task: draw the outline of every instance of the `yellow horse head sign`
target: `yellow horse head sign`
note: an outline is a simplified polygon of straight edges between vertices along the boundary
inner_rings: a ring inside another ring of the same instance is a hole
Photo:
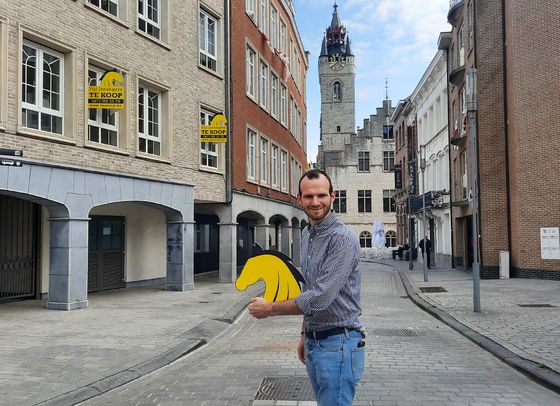
[[[115,110],[124,109],[125,90],[124,86],[119,86],[115,85],[115,82],[120,83],[124,83],[122,75],[115,71],[107,71],[100,80],[100,86],[89,86],[88,93],[88,108],[91,109],[104,109],[103,108]]]
[[[216,114],[213,118],[210,125],[200,125],[200,142],[227,142],[227,121],[224,115],[220,114]]]
[[[305,283],[304,279],[301,274],[293,264],[291,258],[284,254],[278,251],[268,250],[263,250],[258,244],[253,245],[253,255],[249,258],[236,282],[236,289],[244,291],[248,286],[252,285],[262,279],[265,284],[265,288],[264,299],[270,302],[278,301],[283,301],[297,297],[301,292],[301,288],[300,283]]]

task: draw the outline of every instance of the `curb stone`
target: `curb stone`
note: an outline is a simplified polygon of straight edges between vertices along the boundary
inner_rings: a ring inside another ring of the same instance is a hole
[[[107,377],[71,391],[65,394],[35,404],[35,406],[62,406],[75,405],[136,380],[172,363],[203,346],[228,328],[240,315],[250,302],[250,298],[260,295],[264,292],[264,288],[260,287],[256,289],[248,289],[236,303],[222,315],[216,318],[207,319],[182,334],[184,340],[179,344],[152,358]]]
[[[374,261],[367,261],[392,268],[398,273],[409,298],[421,309],[460,333],[479,346],[492,354],[507,364],[516,369],[540,384],[555,392],[560,394],[560,374],[559,374],[543,365],[526,359],[514,353],[476,331],[466,326],[436,306],[429,303],[419,296],[413,286],[406,272],[390,264]]]

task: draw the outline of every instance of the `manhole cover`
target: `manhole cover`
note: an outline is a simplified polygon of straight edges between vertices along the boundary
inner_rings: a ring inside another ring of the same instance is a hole
[[[426,287],[420,287],[420,290],[424,293],[432,293],[447,292],[447,290],[442,287],[432,287],[428,286]]]
[[[367,333],[373,336],[396,336],[413,337],[417,337],[418,335],[414,330],[406,328],[404,329],[389,329],[378,328],[374,329],[366,329]]]
[[[314,401],[315,399],[312,388],[307,377],[265,377],[262,382],[255,396],[254,400],[281,400],[304,401]]]
[[[556,307],[556,306],[549,304],[516,304],[520,307],[540,308],[551,307]]]

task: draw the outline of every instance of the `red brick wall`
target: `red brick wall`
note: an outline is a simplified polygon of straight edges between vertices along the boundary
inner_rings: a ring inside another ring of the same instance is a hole
[[[245,1],[234,1],[232,5],[232,94],[232,110],[230,119],[232,123],[232,142],[233,172],[232,185],[234,189],[240,190],[244,189],[250,193],[258,194],[282,201],[291,201],[289,193],[285,193],[262,186],[258,187],[255,183],[247,182],[246,169],[247,162],[246,148],[247,125],[251,126],[257,133],[261,133],[285,149],[296,158],[305,170],[307,159],[305,151],[306,145],[300,146],[287,128],[274,118],[255,101],[246,95],[246,71],[245,67],[246,49],[247,42],[254,48],[258,55],[257,60],[263,59],[273,71],[283,79],[287,76],[286,68],[281,60],[270,48],[255,24],[245,11]],[[292,95],[302,113],[303,122],[306,123],[307,114],[304,94],[297,89],[293,80],[290,76],[287,81],[288,93]],[[296,38],[296,32],[280,2],[276,0],[274,3],[292,38]],[[304,50],[300,49],[300,58],[302,62],[302,70],[305,70],[305,57]],[[287,107],[288,122],[289,120],[289,108]],[[285,53],[289,56],[289,50]]]

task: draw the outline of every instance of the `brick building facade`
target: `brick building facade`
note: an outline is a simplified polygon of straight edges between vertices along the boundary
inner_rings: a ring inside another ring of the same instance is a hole
[[[448,17],[453,29],[439,46],[447,51],[449,68],[450,138],[453,146],[451,158],[453,219],[454,225],[454,260],[456,265],[468,267],[472,260],[472,227],[470,223],[472,212],[469,201],[471,187],[471,152],[469,143],[470,129],[466,120],[465,73],[471,66],[478,70],[478,111],[477,118],[478,150],[479,212],[481,278],[498,278],[500,251],[509,252],[511,273],[515,276],[560,279],[559,250],[553,249],[547,254],[541,252],[541,234],[543,228],[557,229],[560,224],[558,214],[560,206],[556,193],[558,182],[554,176],[560,144],[552,135],[558,126],[559,116],[554,108],[558,87],[552,76],[560,64],[560,55],[555,47],[550,47],[560,36],[560,31],[557,27],[558,11],[545,1],[527,2],[520,1],[500,2],[469,0],[451,1]]]

